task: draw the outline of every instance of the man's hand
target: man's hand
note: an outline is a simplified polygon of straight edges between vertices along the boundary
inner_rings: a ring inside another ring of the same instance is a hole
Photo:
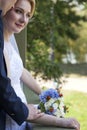
[[[4,16],[7,12],[8,11],[12,8],[17,1],[18,0],[0,0],[0,8],[2,11],[2,16]]]
[[[40,112],[42,111],[38,109],[32,104],[28,104],[27,106],[29,110],[29,114],[27,118],[27,121],[32,121],[44,115],[45,114]]]

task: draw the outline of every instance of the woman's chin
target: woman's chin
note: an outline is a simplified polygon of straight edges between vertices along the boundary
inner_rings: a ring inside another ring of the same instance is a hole
[[[19,33],[23,30],[18,30],[13,33]]]

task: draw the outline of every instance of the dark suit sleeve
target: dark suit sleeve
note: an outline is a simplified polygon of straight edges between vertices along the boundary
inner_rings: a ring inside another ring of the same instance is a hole
[[[9,78],[8,79],[6,75],[6,71],[5,64],[3,54],[3,31],[1,19],[0,17],[0,110],[3,110],[5,112],[20,125],[25,121],[28,115],[28,111],[29,112],[27,107],[16,94],[14,90],[11,85],[11,82]]]
[[[28,110],[26,106],[21,100],[19,97],[18,98],[14,91],[10,84],[11,84],[9,79],[1,76],[0,74],[0,106],[7,114],[8,112],[8,115],[12,117],[19,125],[25,121],[28,115]]]

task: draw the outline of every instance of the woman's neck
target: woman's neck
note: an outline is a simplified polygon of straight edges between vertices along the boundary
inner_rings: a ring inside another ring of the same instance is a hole
[[[4,41],[9,41],[10,35],[6,29],[4,29]]]

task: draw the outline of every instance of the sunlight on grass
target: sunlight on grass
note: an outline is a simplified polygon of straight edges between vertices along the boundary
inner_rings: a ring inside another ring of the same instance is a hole
[[[69,107],[69,111],[66,115],[66,117],[74,117],[79,121],[81,126],[81,130],[87,130],[87,93],[83,93],[74,91],[65,91],[64,89],[64,96],[65,104]]]

